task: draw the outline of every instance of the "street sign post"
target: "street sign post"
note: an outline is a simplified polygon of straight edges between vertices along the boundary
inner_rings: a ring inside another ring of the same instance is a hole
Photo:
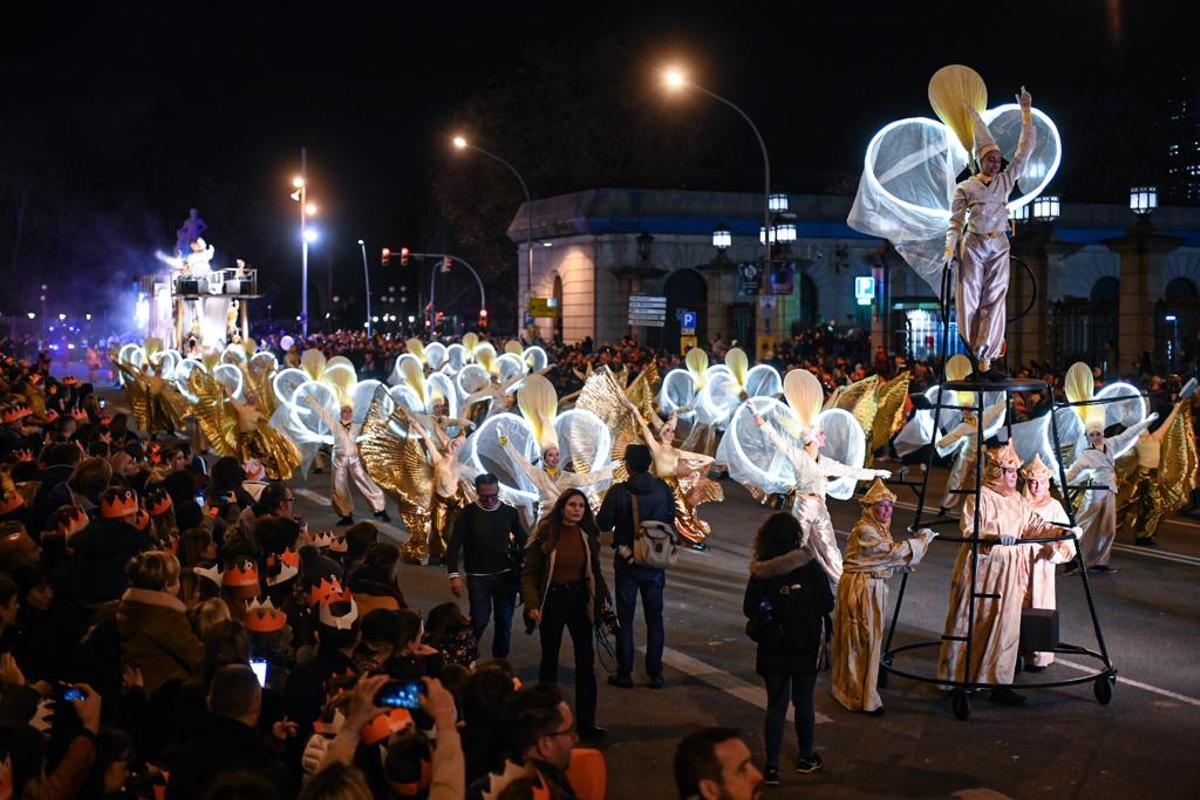
[[[630,294],[629,299],[628,322],[631,326],[654,327],[665,328],[666,320],[666,297],[640,294]]]

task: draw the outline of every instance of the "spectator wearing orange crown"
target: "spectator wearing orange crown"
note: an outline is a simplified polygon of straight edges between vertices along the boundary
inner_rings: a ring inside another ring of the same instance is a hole
[[[358,608],[351,595],[343,589],[339,581],[332,581],[326,576],[319,583],[313,584],[311,590],[316,599],[316,631],[317,645],[309,658],[299,653],[296,666],[291,673],[284,689],[283,703],[286,715],[299,725],[301,740],[305,742],[312,731],[312,724],[319,716],[326,700],[326,685],[333,676],[357,673],[351,656],[360,639],[361,627]]]
[[[128,489],[109,489],[100,497],[99,518],[94,520],[71,541],[74,552],[72,582],[77,595],[85,606],[94,607],[120,597],[127,585],[126,566],[130,559],[150,547],[149,537],[135,527],[139,510],[137,493]]]
[[[180,566],[174,555],[160,551],[149,551],[138,555],[129,564],[127,571],[129,586],[122,595],[116,615],[123,663],[140,665],[143,674],[145,691],[149,695],[162,685],[174,679],[187,680],[202,667],[205,647],[193,633],[178,595],[180,586]]]

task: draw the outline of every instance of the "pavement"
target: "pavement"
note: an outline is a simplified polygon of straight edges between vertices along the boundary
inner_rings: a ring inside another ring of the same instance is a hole
[[[1028,701],[1019,708],[995,707],[976,695],[968,721],[955,720],[944,694],[933,685],[896,677],[881,691],[887,715],[876,718],[846,711],[830,696],[828,672],[817,681],[817,746],[826,767],[808,776],[792,772],[796,744],[792,730],[785,739],[782,787],[762,790],[766,797],[969,798],[1196,798],[1200,784],[1200,763],[1194,745],[1200,736],[1200,524],[1175,516],[1164,522],[1156,551],[1119,542],[1112,558],[1115,574],[1089,576],[1105,645],[1119,674],[1110,705],[1098,704],[1091,684],[1027,691]],[[671,764],[675,744],[689,731],[711,724],[740,727],[761,763],[764,690],[754,671],[754,645],[745,636],[741,606],[753,533],[769,513],[736,484],[725,481],[726,502],[701,507],[714,532],[707,553],[685,552],[668,577],[666,591],[666,687],[649,690],[639,662],[632,691],[607,686],[600,663],[598,722],[610,730],[606,750],[610,798],[674,798]],[[923,564],[908,579],[896,643],[938,638],[945,620],[950,571],[958,545],[935,541]],[[1058,578],[1062,641],[1098,650],[1081,576]],[[452,599],[444,569],[405,565],[400,577],[406,597],[418,611]],[[292,480],[301,512],[315,530],[333,526],[337,518],[328,502],[329,474]],[[536,636],[527,636],[517,622],[510,659],[524,681],[535,681],[539,648]],[[1060,657],[1038,680],[1066,679],[1095,673],[1100,663],[1081,656]],[[859,515],[856,501],[829,501],[834,526],[843,538]],[[896,667],[932,675],[935,649],[897,656]],[[898,490],[901,500],[892,529],[898,539],[913,516],[911,493]],[[571,650],[564,640],[560,674],[568,698],[573,693]],[[401,542],[407,535],[399,526],[379,525],[384,534]],[[889,616],[901,582],[892,581]],[[481,654],[489,654],[490,630],[481,644]],[[944,471],[936,467],[931,480],[944,482]],[[644,626],[637,623],[636,640],[644,643]],[[611,583],[611,560],[605,555],[605,570]],[[357,497],[360,520],[368,509]]]

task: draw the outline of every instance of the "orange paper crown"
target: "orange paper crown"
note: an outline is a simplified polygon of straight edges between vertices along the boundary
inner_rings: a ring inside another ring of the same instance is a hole
[[[375,717],[361,728],[360,742],[365,745],[375,745],[394,734],[416,726],[408,710],[403,708],[393,708]]]
[[[173,508],[173,502],[171,496],[165,492],[160,491],[156,491],[151,493],[147,499],[147,510],[152,517],[161,517]]]
[[[322,577],[318,583],[310,587],[308,595],[308,601],[310,606],[331,602],[330,598],[343,595],[343,591],[340,583],[336,578]]]
[[[56,530],[68,539],[86,527],[90,520],[85,510],[75,505],[71,514],[59,520],[56,525]]]
[[[68,375],[63,378],[61,382],[64,386],[73,386],[77,384],[77,379],[72,375]]]
[[[88,414],[84,410],[76,408],[71,411],[71,416],[75,421],[79,422],[88,421]]]
[[[293,549],[289,548],[284,550],[280,557],[283,563],[284,564],[290,567],[299,568],[300,564],[300,558],[298,552]]]
[[[112,494],[107,494],[102,498],[100,508],[102,517],[106,519],[118,518],[139,512],[137,494],[132,490],[124,490],[123,492],[119,491]]]
[[[22,419],[31,416],[33,412],[30,406],[25,403],[18,403],[15,407],[18,418]]]
[[[17,422],[22,418],[15,406],[4,407],[3,412],[0,412],[0,418],[5,424],[9,424]]]
[[[296,577],[298,573],[298,567],[288,563],[282,556],[275,554],[269,554],[265,560],[265,564],[268,570],[267,583],[268,586],[275,586],[286,582]],[[271,574],[276,568],[278,571]]]
[[[223,574],[222,585],[228,587],[236,587],[257,586],[259,582],[258,570],[255,564],[247,559],[230,566]]]
[[[138,531],[145,532],[149,527],[151,523],[151,517],[146,511],[139,509],[132,524]]]
[[[58,420],[60,416],[57,411],[51,409],[45,412],[43,419],[48,424],[52,424]]]
[[[340,630],[350,630],[358,617],[358,607],[350,593],[344,591],[331,597],[329,602],[324,602],[319,605],[318,620],[322,625]],[[345,613],[339,616],[333,613],[332,606],[338,603],[347,603],[349,607]]]
[[[260,604],[256,597],[248,605],[245,623],[248,629],[253,632],[266,633],[277,631],[283,628],[287,621],[287,614],[274,606],[270,598]]]

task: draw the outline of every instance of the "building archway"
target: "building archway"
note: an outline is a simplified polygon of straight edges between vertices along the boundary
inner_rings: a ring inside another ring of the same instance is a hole
[[[675,270],[669,274],[664,282],[663,293],[666,298],[666,322],[662,332],[662,340],[658,345],[676,353],[680,348],[681,326],[681,317],[684,311],[696,312],[696,326],[695,335],[700,346],[704,346],[707,341],[707,281],[697,270],[686,268]]]
[[[1089,293],[1089,302],[1096,304],[1110,304],[1114,305],[1118,303],[1120,288],[1119,280],[1111,276],[1106,276],[1098,279],[1093,285]]]
[[[1200,343],[1200,294],[1195,283],[1188,277],[1176,277],[1167,283],[1162,300],[1155,305],[1155,339],[1158,362],[1170,371],[1189,370],[1197,359],[1197,350]]]

